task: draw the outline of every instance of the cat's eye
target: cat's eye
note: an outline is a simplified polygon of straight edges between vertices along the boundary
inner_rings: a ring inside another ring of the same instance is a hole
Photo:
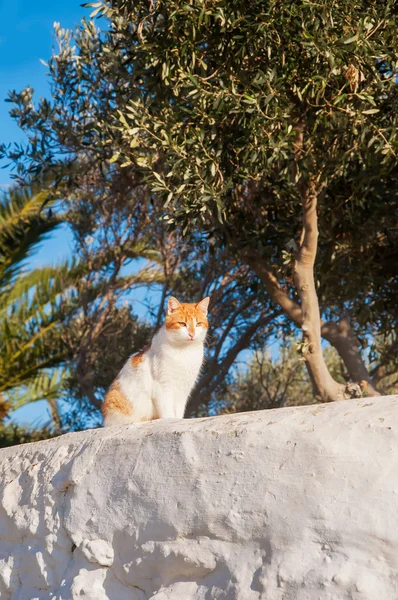
[[[199,322],[195,325],[198,326],[203,326],[206,325],[202,322]]]
[[[187,327],[186,326],[188,325],[184,322],[179,322],[179,325]]]

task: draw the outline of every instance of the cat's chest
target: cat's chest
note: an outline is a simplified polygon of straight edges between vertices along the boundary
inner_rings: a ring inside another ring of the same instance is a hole
[[[198,375],[203,359],[203,348],[197,347],[198,348],[187,349],[183,351],[179,349],[161,353],[154,362],[154,373],[155,377],[163,380],[168,379],[176,383],[192,385],[195,381]]]

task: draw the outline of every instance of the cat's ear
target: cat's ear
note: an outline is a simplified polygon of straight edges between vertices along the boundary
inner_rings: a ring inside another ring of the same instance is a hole
[[[168,301],[167,311],[167,315],[171,315],[172,314],[181,308],[181,305],[178,300],[174,297],[170,297]]]
[[[196,305],[198,310],[199,310],[205,315],[207,315],[209,303],[210,301],[210,297],[207,297],[202,300]]]

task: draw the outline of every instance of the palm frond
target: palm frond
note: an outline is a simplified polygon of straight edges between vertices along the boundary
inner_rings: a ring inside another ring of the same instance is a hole
[[[50,266],[23,273],[23,262],[37,247],[40,242],[62,222],[63,216],[57,213],[52,191],[54,179],[49,178],[38,183],[9,189],[0,198],[0,388],[3,394],[13,398],[13,409],[26,402],[46,399],[53,401],[60,389],[61,381],[59,375],[65,355],[59,331],[64,316],[75,309],[73,284],[78,271],[75,262],[67,262],[54,266]]]
[[[0,318],[6,313],[10,316],[12,314],[16,314],[18,310],[22,310],[27,308],[43,306],[55,301],[59,295],[65,292],[72,287],[79,275],[79,269],[74,261],[65,261],[54,266],[47,266],[35,269],[25,274],[20,274],[13,284],[0,290]],[[21,314],[19,318],[23,318]]]
[[[9,283],[18,272],[22,265],[23,260],[27,258],[47,236],[51,232],[62,222],[62,217],[53,210],[55,203],[51,195],[51,182],[47,181],[45,188],[43,183],[36,183],[22,187],[14,187],[7,190],[0,195],[0,277],[3,287],[5,283]]]
[[[12,388],[4,394],[5,399],[11,408],[11,410],[15,410],[30,403],[42,400],[52,401],[56,401],[60,398],[65,383],[69,374],[67,369],[63,367],[59,367],[51,370],[44,370],[38,373],[30,380],[21,385]]]

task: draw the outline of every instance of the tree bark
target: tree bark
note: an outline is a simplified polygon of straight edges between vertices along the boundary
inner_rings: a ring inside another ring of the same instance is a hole
[[[301,322],[301,327],[303,334],[302,355],[306,363],[316,397],[323,401],[331,401],[345,399],[349,397],[346,392],[346,386],[335,381],[331,376],[324,360],[321,344],[321,323],[319,306],[314,279],[314,266],[317,250],[318,236],[317,211],[317,192],[315,185],[311,183],[305,191],[302,198],[303,216],[303,225],[302,240],[299,248],[295,255],[296,256],[293,268],[293,277],[301,302],[302,317]]]
[[[378,396],[379,393],[375,386],[362,358],[358,342],[349,322],[348,318],[344,317],[338,324],[331,322],[321,322],[321,336],[325,339],[334,347],[335,347],[344,363],[349,375],[353,382],[358,382],[362,390],[367,392],[370,396]]]

